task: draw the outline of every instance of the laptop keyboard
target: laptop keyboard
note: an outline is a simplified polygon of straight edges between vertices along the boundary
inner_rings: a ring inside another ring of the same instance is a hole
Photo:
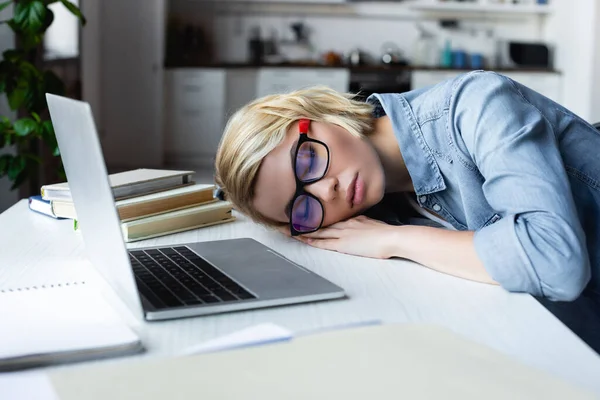
[[[157,309],[248,300],[256,297],[230,278],[200,257],[186,246],[179,246],[141,250],[130,250],[129,255],[138,288],[144,297]]]

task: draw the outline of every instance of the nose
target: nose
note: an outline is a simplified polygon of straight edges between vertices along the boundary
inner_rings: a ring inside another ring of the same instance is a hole
[[[335,177],[325,177],[320,180],[314,183],[305,186],[305,190],[311,194],[315,196],[324,203],[329,202],[333,200],[338,196],[339,180]]]

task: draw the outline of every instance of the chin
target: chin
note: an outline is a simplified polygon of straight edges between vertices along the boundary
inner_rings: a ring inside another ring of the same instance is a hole
[[[384,197],[385,193],[385,191],[383,185],[378,185],[375,187],[371,188],[373,193],[369,193],[368,202],[370,207],[374,206],[380,202],[381,202]]]

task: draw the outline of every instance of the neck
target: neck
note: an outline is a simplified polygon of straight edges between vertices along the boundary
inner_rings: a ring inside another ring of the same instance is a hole
[[[367,138],[371,143],[378,154],[382,164],[385,176],[386,192],[397,192],[414,191],[411,179],[407,169],[396,138],[394,132],[392,123],[388,116],[374,119],[374,129]]]

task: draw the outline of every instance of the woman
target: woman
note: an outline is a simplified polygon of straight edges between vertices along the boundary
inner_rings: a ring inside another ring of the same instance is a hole
[[[592,313],[574,320],[600,317],[600,158],[600,134],[593,127],[563,107],[508,78],[492,72],[474,71],[428,88],[401,94],[374,94],[364,103],[320,86],[285,94],[268,96],[248,104],[229,119],[216,159],[217,182],[238,210],[258,222],[275,227],[315,247],[368,257],[384,258],[403,257],[444,273],[485,283],[498,284],[510,291],[526,292],[544,299],[550,309],[556,301],[577,301],[577,310]],[[430,224],[406,224],[411,210],[427,218]],[[384,222],[364,215],[385,215]],[[562,305],[553,310],[558,316]]]

